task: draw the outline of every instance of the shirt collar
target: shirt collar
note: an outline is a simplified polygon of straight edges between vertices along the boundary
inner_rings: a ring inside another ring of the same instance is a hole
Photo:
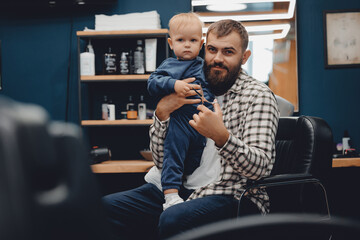
[[[229,93],[239,93],[241,91],[242,87],[242,86],[246,80],[248,80],[250,77],[245,73],[243,69],[242,69],[234,84],[232,86],[227,92],[226,94]]]

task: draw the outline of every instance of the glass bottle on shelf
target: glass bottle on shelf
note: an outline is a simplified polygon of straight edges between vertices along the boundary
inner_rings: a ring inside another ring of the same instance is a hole
[[[110,100],[109,100],[107,105],[108,115],[108,120],[114,120],[116,119],[115,114],[115,104]]]
[[[120,69],[120,74],[128,74],[129,72],[129,68],[128,59],[127,54],[128,56],[128,52],[122,52],[120,60],[120,65],[119,63]]]
[[[130,50],[128,56],[128,62],[129,74],[134,74],[134,55],[132,50]]]
[[[105,95],[101,106],[102,114],[102,119],[104,120],[108,120],[108,115],[109,117],[108,110],[108,99],[106,95]]]
[[[129,101],[126,106],[127,114],[127,119],[132,120],[138,119],[137,118],[137,112],[135,107],[135,103],[133,101],[132,95],[129,96]]]
[[[103,72],[105,74],[116,74],[117,70],[116,61],[116,56],[118,56],[114,53],[112,53],[112,50],[110,46],[108,52],[104,54]]]
[[[346,151],[346,150],[351,148],[350,142],[350,138],[349,134],[347,130],[345,130],[344,133],[342,140],[343,152],[344,155]]]
[[[140,97],[140,102],[138,104],[138,116],[139,120],[145,120],[146,118],[146,103],[144,101],[144,97],[142,94]]]
[[[135,104],[133,100],[133,96],[131,95],[130,94],[127,105],[126,106],[126,111],[128,111],[131,105],[132,106],[133,106],[134,108]]]
[[[145,66],[144,57],[144,51],[142,45],[142,40],[137,40],[137,45],[136,49],[134,53],[134,73],[137,74],[143,74],[145,73],[145,69],[144,64]]]

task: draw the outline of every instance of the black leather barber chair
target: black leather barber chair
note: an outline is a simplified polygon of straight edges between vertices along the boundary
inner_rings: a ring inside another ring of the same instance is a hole
[[[0,239],[8,240],[37,239],[41,240],[87,239],[104,239],[103,218],[100,201],[100,194],[97,190],[96,182],[90,169],[89,162],[82,139],[80,128],[76,125],[64,123],[58,123],[50,121],[45,111],[38,106],[18,103],[8,99],[0,98]]]
[[[193,229],[177,235],[168,239],[169,240],[226,240],[230,239],[253,240],[262,240],[266,239],[273,240],[323,240],[355,240],[359,239],[360,233],[360,222],[340,217],[334,217],[325,221],[318,221],[321,216],[314,214],[287,214],[270,214],[265,216],[257,215],[247,216],[240,218],[236,221],[232,219],[216,222]]]
[[[333,140],[331,130],[327,123],[321,118],[305,116],[298,117],[280,117],[276,140],[276,160],[271,175],[258,181],[249,182],[245,192],[241,196],[239,203],[240,210],[241,199],[252,190],[258,188],[266,188],[270,198],[270,213],[265,216],[259,215],[242,216],[236,219],[223,220],[186,231],[171,238],[168,240],[225,240],[229,239],[254,240],[272,239],[281,240],[304,240],[354,240],[360,237],[360,223],[356,221],[332,216],[331,219],[325,188],[327,178],[331,168],[332,156],[332,144]]]
[[[266,188],[270,198],[270,213],[288,212],[307,213],[326,213],[330,218],[330,212],[325,188],[327,177],[331,169],[332,163],[332,145],[333,141],[332,132],[328,124],[321,118],[306,116],[298,117],[280,117],[279,122],[278,131],[276,137],[276,158],[273,169],[270,176],[257,181],[249,181],[245,192],[241,193],[239,204],[240,209],[242,199],[247,192],[251,194],[251,190],[259,188]]]

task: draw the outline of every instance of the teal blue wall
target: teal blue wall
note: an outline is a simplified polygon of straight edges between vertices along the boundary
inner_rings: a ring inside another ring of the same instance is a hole
[[[81,31],[86,26],[93,29],[95,21],[95,14],[105,14],[109,15],[156,10],[160,14],[162,27],[166,28],[169,20],[174,13],[191,11],[190,0],[165,0],[147,1],[119,0],[117,5],[110,8],[106,7],[94,8],[83,10],[66,9],[45,11],[40,9],[19,9],[19,11],[8,11],[0,8],[0,37],[2,48],[2,88],[0,94],[7,96],[19,101],[38,104],[44,107],[53,119],[60,120],[66,120],[78,123],[78,99],[77,94],[78,90],[77,81],[78,72],[77,45],[76,31]],[[69,87],[69,108],[66,112],[66,98],[67,87]],[[68,85],[68,68],[70,68],[70,80]],[[71,62],[69,67],[69,51]]]
[[[2,43],[2,59],[3,89],[0,93],[17,100],[39,104],[47,109],[53,119],[66,120],[66,97],[69,50],[71,60],[70,69],[68,121],[78,122],[77,97],[77,58],[76,31],[82,30],[86,26],[90,28],[94,28],[94,15],[100,13],[109,14],[150,11],[157,10],[161,17],[162,27],[166,27],[168,21],[174,13],[190,11],[190,0],[161,0],[147,1],[119,0],[118,4],[111,9],[76,11],[65,10],[52,13],[47,13],[40,11],[31,11],[0,14],[0,39]],[[324,69],[323,17],[323,10],[348,9],[360,8],[360,0],[346,0],[342,1],[330,0],[298,0],[297,14],[298,20],[299,90],[300,114],[323,117],[333,129],[335,141],[340,141],[344,130],[348,129],[356,147],[360,148],[360,106],[360,95],[358,91],[360,87],[360,68],[344,69]]]
[[[307,115],[318,116],[324,118],[329,124],[333,131],[335,141],[340,142],[345,129],[349,130],[350,137],[351,137],[356,148],[360,148],[360,96],[359,92],[360,88],[360,68],[324,69],[324,45],[323,12],[325,10],[360,9],[360,0],[345,0],[341,1],[333,0],[297,0],[298,58],[300,114]]]

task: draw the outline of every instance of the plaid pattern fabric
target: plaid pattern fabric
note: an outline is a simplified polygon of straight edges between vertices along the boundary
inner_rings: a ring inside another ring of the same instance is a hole
[[[277,130],[279,115],[277,103],[273,93],[266,85],[256,80],[242,72],[232,87],[224,95],[222,110],[224,123],[230,134],[229,139],[223,147],[218,149],[221,159],[221,179],[217,182],[205,186],[195,190],[188,200],[216,194],[231,195],[238,199],[240,195],[244,190],[244,186],[248,180],[256,180],[269,175],[272,169],[275,158],[275,137]],[[158,168],[162,168],[163,152],[163,142],[166,135],[166,130],[168,125],[168,121],[162,122],[156,119],[150,129],[150,147],[153,152],[153,156],[155,164]],[[263,214],[269,212],[269,199],[265,190],[260,189],[250,193],[246,196],[256,204]]]

